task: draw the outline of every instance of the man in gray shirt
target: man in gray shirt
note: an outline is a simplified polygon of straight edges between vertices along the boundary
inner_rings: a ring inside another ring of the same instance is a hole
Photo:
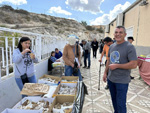
[[[109,58],[107,62],[103,78],[103,80],[105,83],[107,78],[112,101],[114,109],[114,113],[125,113],[127,112],[126,107],[126,98],[128,89],[128,85],[131,80],[130,75],[131,69],[133,69],[137,67],[137,60],[136,51],[133,45],[126,41],[125,42],[126,31],[124,27],[122,26],[117,26],[115,30],[114,37],[115,37],[116,43],[112,44],[110,47],[108,56]],[[108,71],[108,76],[107,74]]]
[[[84,57],[84,67],[82,68],[86,68],[89,69],[91,64],[90,58],[91,48],[91,44],[88,42],[84,40],[83,40],[82,44],[83,43]],[[87,65],[87,61],[86,61],[88,58],[88,68]]]

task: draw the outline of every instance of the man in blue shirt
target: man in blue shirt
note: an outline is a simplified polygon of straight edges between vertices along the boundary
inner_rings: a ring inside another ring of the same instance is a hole
[[[58,58],[62,57],[62,52],[57,49],[59,48],[55,48],[55,58],[60,59]]]

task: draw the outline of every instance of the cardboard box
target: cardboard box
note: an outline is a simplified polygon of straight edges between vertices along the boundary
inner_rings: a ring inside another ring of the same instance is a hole
[[[50,88],[51,87],[45,84],[31,83],[25,83],[23,88],[20,94],[32,96],[40,95],[47,94]]]
[[[59,112],[57,113],[65,113],[63,112],[66,107],[62,107],[62,109],[55,109],[54,106],[58,103],[62,104],[66,102],[69,102],[74,103],[75,97],[76,96],[69,96],[66,95],[62,96],[56,96],[51,106],[51,111],[52,109],[53,113]],[[72,108],[73,108],[73,105],[67,107]]]
[[[51,85],[58,85],[60,83],[61,79],[60,77],[57,77],[49,75],[44,75],[38,79],[38,83],[46,84]],[[48,81],[44,80],[40,80],[43,78],[50,78],[56,81],[55,83]]]
[[[61,83],[77,83],[79,81],[79,77],[77,76],[62,76],[61,79]],[[67,80],[69,82],[64,81],[62,80]],[[75,80],[77,82],[71,82]]]
[[[66,95],[68,94],[58,94],[58,92],[60,89],[61,85],[62,84],[63,85],[63,84],[67,86],[69,86],[73,88],[76,88],[75,94],[74,95],[67,95],[69,96],[75,96],[77,92],[77,83],[62,83],[61,84],[60,84],[59,84],[54,93],[52,97],[54,97],[58,95]]]
[[[52,103],[54,100],[54,98],[43,98],[36,96],[38,97],[26,97],[24,98],[13,107],[13,109],[18,109],[19,105],[20,106],[27,100],[34,102],[38,102],[44,100],[44,101],[48,101],[50,105],[51,104],[52,104]],[[49,110],[51,110],[51,106],[49,108]],[[24,109],[21,110],[26,111]],[[20,113],[22,113],[21,111]],[[31,109],[31,111],[32,111],[32,110]]]
[[[2,113],[42,113],[42,110],[26,110],[14,109],[10,109],[9,108],[5,109]]]

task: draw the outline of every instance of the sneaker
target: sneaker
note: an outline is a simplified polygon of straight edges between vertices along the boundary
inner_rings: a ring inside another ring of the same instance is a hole
[[[85,68],[88,69],[90,69],[90,67]]]
[[[86,66],[82,67],[85,68],[86,68]]]
[[[131,79],[134,79],[134,77],[130,76]]]
[[[107,91],[109,88],[109,86],[107,84],[105,88]]]

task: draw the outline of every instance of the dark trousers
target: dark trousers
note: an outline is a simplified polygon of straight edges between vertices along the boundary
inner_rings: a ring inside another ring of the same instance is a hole
[[[88,67],[87,66],[87,61],[86,61],[88,58],[88,66],[89,68],[91,64],[90,57],[90,53],[86,54],[88,53],[84,53],[84,66]]]
[[[107,60],[105,60],[105,67],[107,63]]]
[[[128,88],[128,84],[115,83],[111,82],[108,78],[109,91],[110,91],[112,103],[113,103],[114,113],[127,113],[126,106],[126,101]]]
[[[93,59],[95,57],[96,59],[97,53],[97,49],[93,49]]]

